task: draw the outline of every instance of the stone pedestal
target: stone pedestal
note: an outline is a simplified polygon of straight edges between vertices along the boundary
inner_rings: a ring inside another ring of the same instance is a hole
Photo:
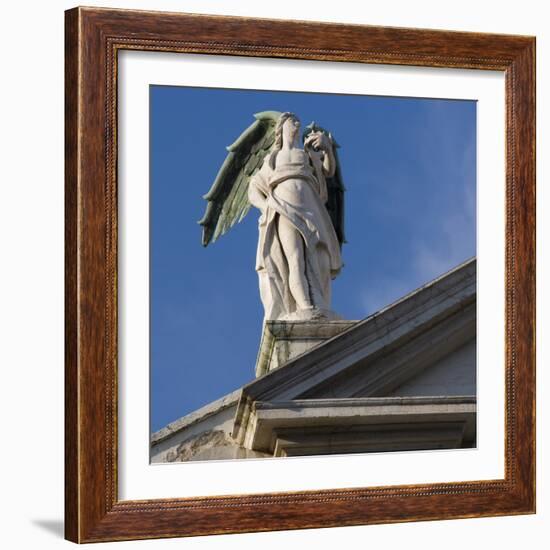
[[[358,321],[331,320],[321,321],[265,321],[259,350],[256,363],[256,377],[261,376],[282,365],[301,354],[339,334],[354,325]]]

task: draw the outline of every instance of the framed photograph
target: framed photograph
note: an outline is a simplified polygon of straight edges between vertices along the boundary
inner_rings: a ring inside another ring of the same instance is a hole
[[[534,37],[75,7],[66,12],[66,536],[75,543],[535,513],[535,41]]]

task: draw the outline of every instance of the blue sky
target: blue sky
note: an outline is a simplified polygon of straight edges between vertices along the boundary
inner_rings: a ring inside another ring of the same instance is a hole
[[[261,332],[263,313],[254,266],[257,240],[257,211],[252,209],[244,221],[205,249],[201,245],[201,229],[197,224],[207,203],[201,197],[208,191],[225,156],[227,147],[253,120],[253,113],[266,110],[293,111],[305,125],[314,120],[332,132],[341,147],[339,153],[346,192],[345,202],[347,243],[343,248],[344,270],[333,283],[333,309],[346,319],[361,319],[476,254],[476,102],[469,101],[154,86],[150,90],[151,218],[151,431],[156,431],[168,423],[238,388],[252,379]]]

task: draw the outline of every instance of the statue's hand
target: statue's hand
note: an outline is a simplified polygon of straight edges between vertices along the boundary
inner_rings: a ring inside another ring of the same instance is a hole
[[[325,134],[321,132],[313,132],[307,137],[304,143],[304,147],[309,148],[313,148],[313,150],[317,150],[327,151],[332,148],[332,144],[330,138]]]

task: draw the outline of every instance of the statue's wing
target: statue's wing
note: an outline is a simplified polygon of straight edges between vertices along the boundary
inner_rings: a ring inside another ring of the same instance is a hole
[[[345,238],[344,223],[344,199],[345,187],[343,181],[341,170],[341,165],[338,153],[339,146],[331,132],[319,126],[314,122],[305,127],[303,137],[304,141],[311,132],[322,132],[331,138],[336,165],[334,176],[326,179],[327,185],[328,199],[326,205],[338,238],[340,245],[347,242]]]
[[[252,177],[261,167],[264,159],[273,146],[275,138],[275,125],[281,113],[276,111],[265,111],[254,115],[256,120],[240,135],[234,143],[227,147],[228,153],[209,191],[203,197],[207,202],[206,210],[203,217],[198,223],[203,227],[202,244],[206,246],[228,231],[234,224],[241,221],[249,211],[248,190],[249,182]]]

